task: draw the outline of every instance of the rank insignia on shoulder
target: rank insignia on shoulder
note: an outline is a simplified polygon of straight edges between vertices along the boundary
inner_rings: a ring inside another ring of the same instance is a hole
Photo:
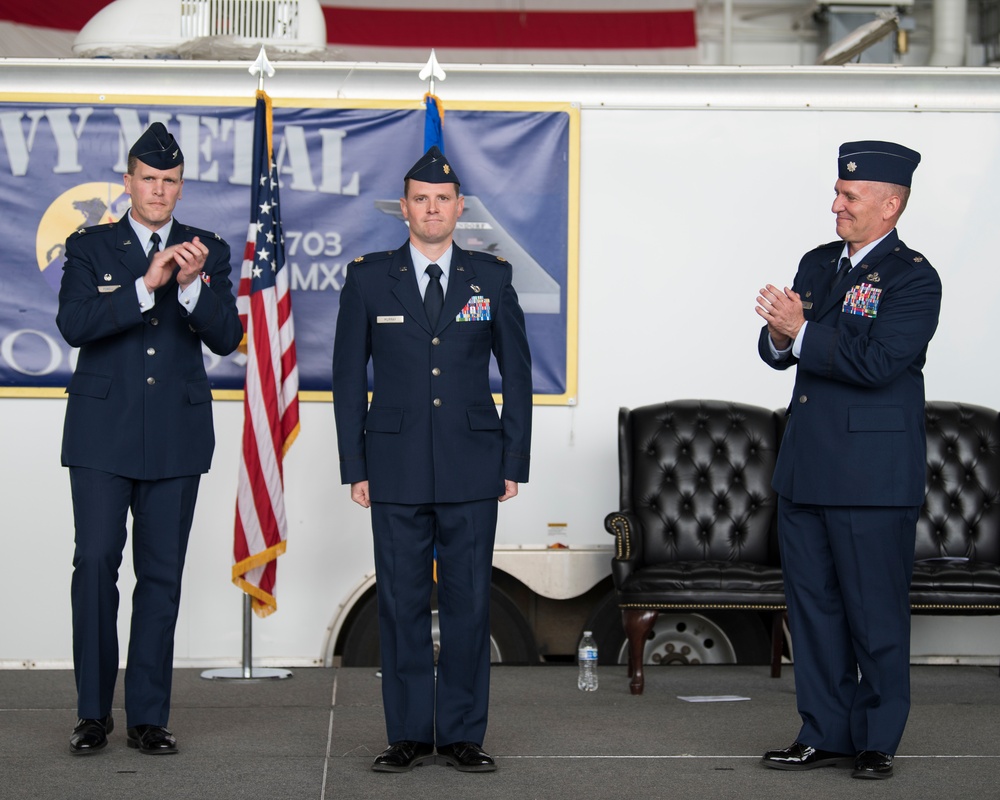
[[[914,260],[915,263],[922,263],[925,259],[921,256],[915,256],[913,260]]]
[[[880,277],[878,272],[873,272],[866,275],[866,280],[875,283],[880,282]]]
[[[364,261],[364,257],[363,256],[359,256],[354,259],[354,263],[360,263]]]

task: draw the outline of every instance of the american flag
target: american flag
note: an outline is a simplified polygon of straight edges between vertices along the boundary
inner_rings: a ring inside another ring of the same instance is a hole
[[[287,527],[284,502],[283,458],[299,432],[298,375],[288,270],[284,268],[284,243],[281,229],[278,181],[273,158],[271,100],[264,91],[257,91],[255,120],[251,216],[240,279],[237,306],[244,326],[247,361],[244,406],[244,427],[236,510],[233,582],[251,596],[254,610],[261,618],[277,610],[275,595],[277,557],[285,551]]]
[[[410,61],[423,64],[433,47],[442,63],[627,64],[696,64],[699,60],[695,0],[517,0],[320,0],[326,25],[327,42],[339,61]],[[75,35],[92,16],[109,4],[109,0],[47,0],[43,2],[0,2],[0,56],[71,57]]]
[[[424,63],[429,49],[434,48],[441,63],[670,64],[698,64],[695,0],[531,0],[321,0],[326,23],[328,43],[342,60],[410,61]]]

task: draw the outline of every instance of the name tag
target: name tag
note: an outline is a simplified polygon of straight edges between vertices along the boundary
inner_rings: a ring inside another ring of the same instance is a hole
[[[404,318],[401,314],[400,316],[377,316],[376,320],[377,324],[395,324],[404,322]]]
[[[108,293],[113,292],[120,288],[120,285],[102,285],[98,287],[99,293]]]

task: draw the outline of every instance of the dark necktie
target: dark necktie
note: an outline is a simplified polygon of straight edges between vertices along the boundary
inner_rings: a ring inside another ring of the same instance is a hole
[[[158,233],[154,232],[150,238],[150,247],[148,253],[148,263],[151,263],[154,257],[159,250],[159,246],[161,239]]]
[[[841,258],[831,284],[831,296],[838,293],[838,291],[843,285],[846,289],[846,281],[852,269],[851,259],[845,256]]]
[[[436,326],[443,306],[444,295],[440,279],[443,273],[441,268],[436,264],[429,264],[425,270],[430,279],[425,291],[424,300],[425,311],[432,328]]]

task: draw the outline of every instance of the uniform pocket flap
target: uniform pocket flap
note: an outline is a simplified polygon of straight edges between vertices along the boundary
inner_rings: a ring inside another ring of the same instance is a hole
[[[399,408],[375,407],[371,407],[367,414],[365,427],[367,431],[391,433],[398,433],[401,429],[403,411]]]
[[[468,409],[468,416],[471,430],[498,430],[502,428],[501,422],[495,407],[489,406],[485,407],[474,407]]]
[[[898,406],[888,406],[884,407],[849,407],[849,431],[905,431],[906,427],[902,408]]]
[[[102,399],[106,398],[110,390],[111,378],[108,376],[76,372],[71,377],[66,390],[67,394],[87,396]]]
[[[189,381],[187,386],[189,402],[193,405],[212,401],[212,391],[208,379]]]

